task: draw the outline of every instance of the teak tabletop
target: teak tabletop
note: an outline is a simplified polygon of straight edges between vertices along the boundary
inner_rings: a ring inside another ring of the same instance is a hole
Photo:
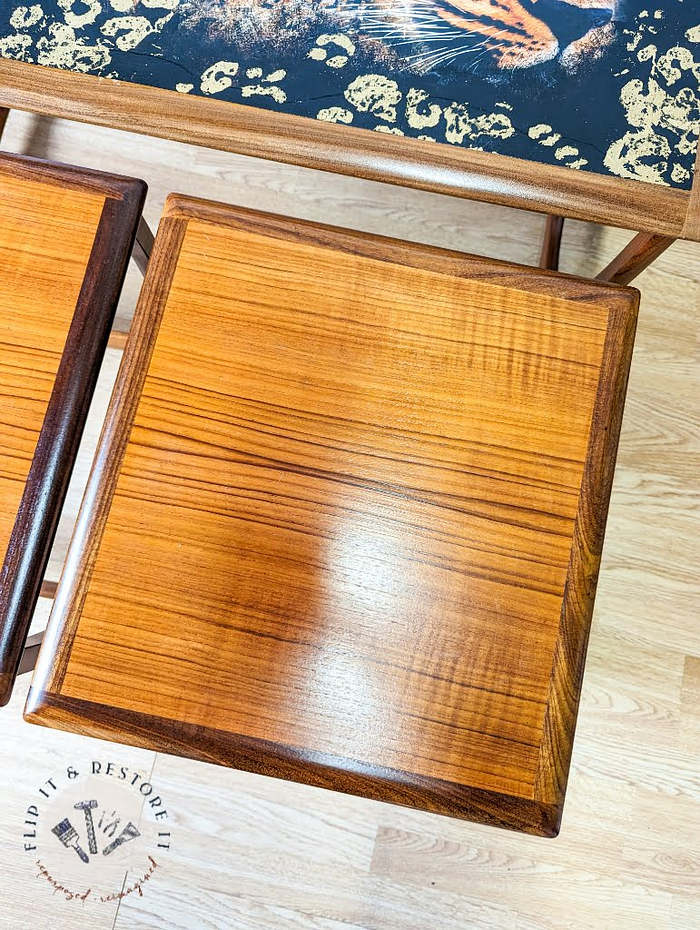
[[[256,156],[679,238],[700,239],[700,181],[694,174],[700,129],[699,98],[700,15],[696,3],[660,0],[652,6],[641,0],[430,0],[416,4],[397,0],[324,0],[299,4],[276,0],[220,0],[205,4],[176,0],[151,0],[147,3],[76,3],[52,0],[33,5],[7,0],[0,11],[0,106],[65,117]]]
[[[174,196],[165,211],[29,697],[27,720],[542,835],[558,832],[637,312],[637,291]]]
[[[0,154],[0,439],[0,705],[8,701],[39,590],[123,280],[145,192],[143,182],[37,160]]]

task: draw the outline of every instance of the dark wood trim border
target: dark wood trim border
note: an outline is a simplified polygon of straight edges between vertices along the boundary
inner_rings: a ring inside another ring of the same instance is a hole
[[[0,106],[126,130],[211,148],[466,198],[675,237],[700,239],[700,205],[697,194],[700,176],[696,176],[694,193],[642,182],[564,168],[437,143],[399,137],[233,103],[8,60],[0,59]]]
[[[535,797],[543,803],[563,805],[572,753],[574,737],[604,538],[638,315],[640,292],[628,288],[637,298],[628,307],[611,306],[597,392],[592,418],[590,439],[583,474],[558,636],[555,648],[535,785]]]
[[[9,701],[55,534],[121,290],[146,192],[144,182],[18,156],[0,155],[0,173],[101,193],[105,194],[105,201],[53,388],[0,574],[0,707]]]
[[[193,759],[390,803],[428,810],[435,813],[544,837],[555,837],[559,830],[560,808],[536,800],[522,799],[481,789],[468,788],[445,781],[321,752],[307,750],[142,713],[107,706],[38,690],[31,686],[24,718],[29,722]]]

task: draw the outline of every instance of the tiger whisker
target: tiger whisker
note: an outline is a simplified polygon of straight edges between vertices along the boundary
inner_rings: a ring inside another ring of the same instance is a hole
[[[439,63],[445,58],[453,54],[461,53],[467,54],[471,48],[468,44],[459,49],[449,48],[444,48],[440,50],[435,50],[429,53],[424,53],[408,57],[411,59],[417,59],[419,64],[429,65],[432,67]]]
[[[531,48],[521,48],[520,35],[527,35],[525,24],[512,21],[507,1],[497,4],[501,12],[486,9],[488,4],[484,1],[485,15],[481,16],[474,10],[471,14],[459,3],[447,1],[458,13],[457,25],[436,13],[437,0],[393,0],[392,4],[379,4],[374,0],[344,0],[344,9],[338,16],[354,32],[384,44],[411,67],[423,70],[450,65],[460,58],[466,71],[476,71],[489,54],[501,69],[513,72],[521,64],[518,55],[526,61],[532,56]]]
[[[416,44],[415,40],[409,40],[405,40],[396,42],[389,42],[388,44],[393,48],[397,48],[408,45],[414,45]],[[440,38],[425,39],[421,39],[421,43],[429,44],[439,42],[444,42],[444,40],[441,36]]]

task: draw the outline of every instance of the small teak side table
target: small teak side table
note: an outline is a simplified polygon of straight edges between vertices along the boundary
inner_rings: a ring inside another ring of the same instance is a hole
[[[21,657],[78,447],[135,236],[145,192],[144,182],[22,157],[0,154],[0,429],[0,706],[8,702]]]
[[[639,298],[632,289],[175,196],[167,204],[28,701],[28,721],[540,835],[553,836],[559,829]]]

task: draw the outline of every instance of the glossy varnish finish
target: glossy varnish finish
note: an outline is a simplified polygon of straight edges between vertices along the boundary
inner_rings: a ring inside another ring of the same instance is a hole
[[[166,210],[27,707],[29,720],[540,834],[556,833],[562,804],[636,313],[636,292],[418,246],[175,197]]]
[[[2,155],[0,159],[0,476],[0,704],[8,700],[36,600],[119,293],[145,189],[142,183],[31,159]]]

